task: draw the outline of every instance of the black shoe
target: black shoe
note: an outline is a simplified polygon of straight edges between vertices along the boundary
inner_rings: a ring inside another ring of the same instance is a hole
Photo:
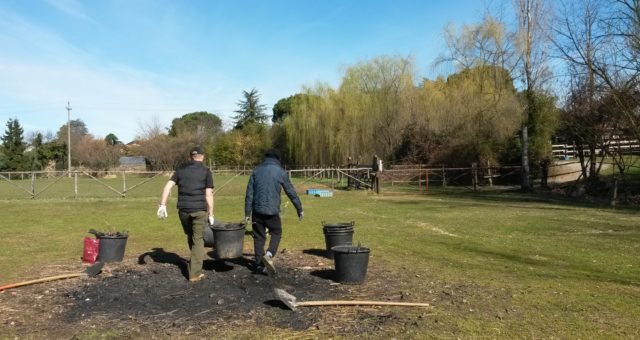
[[[260,265],[254,265],[252,270],[254,274],[267,275],[267,270],[264,266]]]

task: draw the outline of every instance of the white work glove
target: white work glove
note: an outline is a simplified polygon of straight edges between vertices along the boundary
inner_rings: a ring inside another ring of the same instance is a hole
[[[157,214],[158,218],[163,219],[167,218],[168,216],[166,206],[161,204],[158,209],[157,212]]]
[[[303,221],[302,220],[304,216],[304,212],[302,211],[301,210],[298,214],[299,221]]]
[[[246,216],[244,220],[244,223],[247,225],[251,224],[251,217],[247,216]]]
[[[208,217],[208,221],[209,225],[213,225],[215,220],[214,219],[214,215],[209,215]]]

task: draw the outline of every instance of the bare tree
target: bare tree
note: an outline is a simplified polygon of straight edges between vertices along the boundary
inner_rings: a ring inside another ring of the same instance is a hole
[[[166,135],[166,128],[163,127],[158,116],[154,115],[147,121],[138,120],[138,129],[136,139],[146,140],[155,138],[161,135]]]
[[[117,165],[120,154],[120,146],[116,145],[107,145],[106,141],[102,138],[96,139],[91,135],[87,134],[77,143],[73,162],[78,166],[88,168],[92,170],[107,170]]]
[[[567,126],[576,145],[582,169],[582,176],[596,182],[598,175],[597,157],[596,150],[608,128],[607,119],[601,115],[598,109],[598,99],[602,94],[602,85],[597,76],[596,64],[610,44],[606,34],[601,31],[603,3],[599,0],[580,0],[562,2],[562,10],[559,15],[554,26],[555,37],[553,41],[560,58],[566,62],[573,90],[569,99],[566,120],[570,122]],[[586,151],[583,146],[588,146]]]
[[[517,30],[517,45],[519,61],[516,71],[517,78],[522,82],[525,100],[524,107],[524,118],[521,128],[521,136],[522,152],[521,156],[522,174],[522,180],[521,184],[522,190],[531,191],[529,155],[529,126],[531,118],[535,113],[535,92],[541,90],[544,84],[549,78],[551,73],[548,66],[549,56],[548,25],[551,13],[548,3],[544,0],[514,0],[513,4],[516,11],[518,25]]]

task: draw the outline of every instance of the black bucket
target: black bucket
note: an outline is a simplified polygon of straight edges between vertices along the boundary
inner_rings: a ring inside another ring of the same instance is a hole
[[[352,244],[353,235],[353,231],[337,232],[324,232],[326,247],[326,254],[328,258],[333,258],[333,253],[331,249],[336,246],[347,246]]]
[[[106,234],[98,236],[99,242],[99,250],[97,258],[97,261],[104,262],[121,262],[124,256],[128,235],[126,234],[117,233],[114,235],[110,235]]]
[[[323,227],[323,231],[327,232],[335,232],[353,230],[355,223],[355,222],[351,221],[353,222],[343,223],[330,223],[322,222]]]
[[[217,223],[212,226],[215,253],[217,259],[233,259],[242,257],[244,236],[245,232],[245,225],[241,223]]]
[[[335,270],[335,281],[346,284],[362,284],[365,280],[368,264],[370,251],[367,247],[353,246],[337,246],[330,248],[334,254]]]
[[[344,223],[340,223],[328,224],[322,221],[323,228],[323,232],[325,237],[326,249],[326,256],[329,258],[333,258],[333,252],[331,251],[332,247],[336,246],[351,245],[354,231],[354,222]]]

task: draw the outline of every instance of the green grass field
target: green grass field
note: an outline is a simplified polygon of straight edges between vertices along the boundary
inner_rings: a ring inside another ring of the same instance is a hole
[[[561,199],[505,192],[474,193],[384,194],[379,196],[366,191],[336,191],[334,198],[318,198],[301,195],[305,212],[304,222],[298,222],[293,206],[284,204],[284,237],[281,247],[296,251],[325,248],[320,221],[335,222],[356,221],[354,240],[372,249],[371,264],[388,269],[419,299],[429,296],[430,286],[465,287],[473,311],[435,305],[437,316],[452,327],[413,330],[412,337],[483,337],[639,338],[640,302],[640,212],[636,209],[613,209],[574,203]],[[122,199],[112,194],[74,200],[72,194],[65,198],[11,199],[0,201],[0,284],[36,276],[47,265],[79,263],[82,251],[82,240],[88,229],[130,231],[127,256],[135,257],[157,246],[185,255],[186,243],[176,216],[174,196],[170,201],[169,220],[159,221],[155,215],[158,198],[166,176],[140,186],[138,193]],[[217,194],[215,202],[216,218],[225,221],[239,221],[243,216],[245,177],[236,177]],[[69,188],[60,181],[48,192],[53,195]],[[216,181],[220,186],[232,177],[220,177]],[[495,308],[504,305],[509,306],[503,312]]]

